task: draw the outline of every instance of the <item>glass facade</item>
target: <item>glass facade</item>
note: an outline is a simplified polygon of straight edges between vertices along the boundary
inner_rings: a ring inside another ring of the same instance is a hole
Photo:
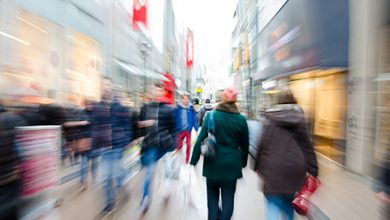
[[[345,165],[345,145],[346,105],[347,101],[346,84],[346,72],[336,72],[339,70],[318,70],[316,71],[308,72],[292,76],[291,75],[290,87],[292,91],[297,99],[299,105],[304,109],[308,127],[312,135],[317,152],[342,165]]]
[[[1,58],[0,75],[0,93],[11,100],[16,96],[29,96],[46,97],[48,90],[57,90],[58,102],[67,103],[72,99],[72,102],[81,103],[82,99],[87,97],[98,100],[100,96],[100,77],[103,66],[100,44],[89,37],[79,32],[64,27],[16,6],[4,12],[0,17],[0,43]]]

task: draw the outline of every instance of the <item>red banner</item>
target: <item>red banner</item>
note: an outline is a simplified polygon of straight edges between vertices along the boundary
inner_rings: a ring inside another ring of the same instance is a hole
[[[194,59],[194,46],[193,31],[189,30],[188,31],[187,35],[186,50],[186,66],[188,69],[192,68]]]
[[[133,5],[133,20],[132,18],[133,27],[135,30],[139,30],[139,26],[142,25],[145,27],[147,27],[147,1],[145,0],[134,0]]]

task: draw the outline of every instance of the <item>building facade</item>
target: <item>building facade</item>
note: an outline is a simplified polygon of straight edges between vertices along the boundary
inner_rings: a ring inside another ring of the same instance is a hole
[[[308,125],[318,153],[351,171],[362,175],[375,176],[376,167],[380,165],[384,155],[389,151],[389,109],[388,103],[389,62],[389,15],[390,3],[384,0],[376,1],[328,1],[324,2],[304,0],[280,0],[276,1],[256,0],[257,26],[254,43],[250,34],[252,30],[247,18],[249,7],[250,1],[239,1],[235,15],[237,20],[233,37],[233,49],[232,70],[236,85],[243,91],[248,82],[247,78],[251,79],[252,103],[248,104],[257,117],[261,117],[264,111],[275,102],[275,95],[280,87],[289,87],[295,95],[300,105],[304,108]],[[256,56],[250,53],[250,73],[245,75],[245,44],[247,37],[249,46],[257,44]]]
[[[65,0],[20,0],[10,1],[0,0],[0,71],[1,85],[0,94],[4,97],[12,97],[29,94],[45,97],[49,89],[57,90],[58,96],[58,101],[65,104],[71,102],[81,103],[84,98],[100,99],[100,80],[102,76],[107,76],[112,78],[117,88],[126,93],[135,106],[140,104],[139,94],[145,91],[147,86],[151,81],[165,79],[161,76],[164,71],[164,58],[162,52],[157,49],[149,35],[147,30],[134,30],[132,24],[132,16],[133,4],[122,0],[118,1],[96,0],[87,1]]]

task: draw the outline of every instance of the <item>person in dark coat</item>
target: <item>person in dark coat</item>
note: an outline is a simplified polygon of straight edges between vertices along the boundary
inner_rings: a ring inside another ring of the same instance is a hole
[[[198,122],[199,126],[202,126],[204,118],[207,112],[211,111],[212,109],[213,111],[213,106],[210,99],[206,99],[205,102],[204,106],[201,108],[197,114]]]
[[[112,148],[109,153],[102,158],[106,158],[108,163],[105,165],[108,169],[108,175],[105,176],[105,185],[104,187],[111,204],[115,202],[115,197],[122,196],[126,199],[128,197],[128,193],[125,191],[124,186],[125,171],[121,163],[124,151],[129,147],[130,147],[130,143],[134,140],[134,131],[132,125],[133,125],[132,118],[132,110],[128,107],[122,104],[122,99],[119,97],[115,97],[110,109],[111,113],[111,128]]]
[[[86,182],[87,176],[89,169],[89,163],[91,160],[91,170],[93,181],[94,182],[96,182],[97,175],[98,159],[98,155],[94,154],[91,149],[92,146],[90,141],[88,141],[89,145],[87,150],[81,153],[82,158],[80,172],[80,183],[84,189],[86,186]],[[90,99],[86,100],[85,101],[85,107],[80,112],[80,122],[83,122],[78,134],[78,139],[91,139],[92,137],[91,115],[93,111],[94,106],[94,102]]]
[[[294,210],[292,203],[295,193],[299,191],[303,185],[308,174],[317,177],[318,173],[318,166],[315,151],[307,129],[303,111],[298,105],[292,93],[288,90],[284,90],[277,96],[277,105],[265,112],[264,127],[264,132],[260,143],[257,147],[257,154],[254,168],[260,176],[263,181],[263,190],[267,203],[267,219],[279,219],[282,214],[288,219],[294,219]]]
[[[102,94],[101,101],[95,104],[90,115],[90,121],[92,129],[91,138],[92,136],[92,141],[91,150],[94,155],[98,157],[101,156],[103,160],[101,160],[103,169],[105,198],[106,199],[104,208],[102,212],[107,213],[113,210],[115,203],[115,192],[110,191],[111,187],[108,187],[111,182],[112,178],[111,174],[119,171],[110,166],[115,166],[119,163],[116,163],[116,156],[118,152],[113,153],[112,148],[112,116],[111,109],[113,89],[112,88],[112,80],[106,76],[102,80]]]
[[[248,158],[249,144],[248,126],[245,117],[239,113],[238,108],[235,103],[237,100],[237,91],[233,88],[228,88],[224,91],[223,102],[217,106],[215,111],[211,112],[207,114],[200,133],[195,145],[190,164],[194,166],[198,163],[201,153],[201,146],[203,141],[208,135],[208,126],[210,118],[210,113],[214,114],[213,115],[215,127],[216,149],[216,154],[214,158],[205,157],[203,164],[203,174],[206,178],[207,190],[208,220],[228,220],[232,217],[234,206],[234,197],[236,189],[236,184],[238,179],[242,178],[242,168],[246,167]],[[220,191],[222,194],[222,211],[219,207],[219,201]]]
[[[8,220],[18,219],[18,209],[21,190],[21,186],[20,173],[18,167],[21,161],[21,156],[17,148],[15,138],[15,128],[18,126],[23,126],[27,125],[25,121],[20,117],[13,113],[5,110],[0,103],[0,173],[0,219],[10,219]]]
[[[151,102],[144,105],[141,109],[139,117],[139,125],[141,128],[145,128],[145,135],[141,147],[141,159],[143,166],[146,170],[146,174],[144,182],[144,187],[143,198],[141,204],[141,212],[144,213],[148,210],[151,202],[150,193],[151,184],[152,184],[153,175],[156,164],[166,153],[175,149],[177,145],[177,127],[174,108],[166,103],[164,98],[166,93],[164,83],[157,83],[152,87],[154,100]]]
[[[387,149],[384,156],[384,160],[381,165],[379,171],[379,178],[380,188],[379,193],[376,194],[381,204],[380,212],[381,216],[380,220],[381,219],[385,220],[386,219],[390,219],[390,149]]]

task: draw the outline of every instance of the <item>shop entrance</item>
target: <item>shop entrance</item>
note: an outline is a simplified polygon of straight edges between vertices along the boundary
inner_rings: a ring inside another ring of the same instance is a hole
[[[345,149],[346,143],[345,138],[346,96],[346,73],[339,70],[329,69],[331,70],[318,70],[295,75],[290,77],[290,87],[296,98],[300,106],[304,109],[307,122],[308,128],[313,136],[313,139],[317,152],[326,157],[342,165],[345,165]]]

